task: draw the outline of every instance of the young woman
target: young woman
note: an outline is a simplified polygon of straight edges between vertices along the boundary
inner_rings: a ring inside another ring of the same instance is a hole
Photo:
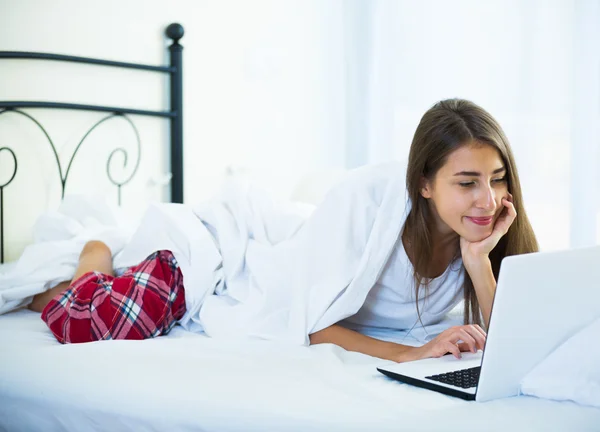
[[[363,306],[354,317],[309,335],[311,344],[334,343],[346,349],[400,362],[443,355],[449,352],[460,358],[460,351],[483,349],[486,334],[482,327],[488,324],[501,261],[505,256],[537,251],[537,242],[525,212],[517,170],[508,141],[499,125],[486,111],[469,101],[455,99],[439,102],[426,112],[417,128],[411,147],[406,177],[410,208],[395,250]],[[78,342],[111,338],[141,339],[165,334],[185,312],[185,292],[177,262],[169,251],[158,251],[117,278],[113,276],[110,250],[100,242],[89,242],[84,249],[74,279],[34,297],[29,309],[42,312],[42,317],[60,342]],[[373,339],[349,327],[360,328],[360,324],[409,329],[415,315],[419,321],[424,313],[432,323],[460,301],[460,293],[465,301],[464,325],[448,329],[422,347],[412,347]],[[396,277],[407,272],[412,276],[408,279]]]
[[[453,296],[443,294],[453,291],[457,281],[465,301],[464,325],[447,329],[430,342],[418,348],[376,340],[338,324],[324,329],[311,335],[311,343],[334,343],[346,349],[400,362],[432,357],[439,357],[449,352],[460,358],[460,352],[482,350],[486,335],[481,320],[488,326],[501,261],[506,256],[538,251],[538,244],[524,209],[518,173],[509,143],[501,128],[492,116],[480,107],[468,101],[454,99],[439,102],[424,114],[415,133],[410,150],[406,182],[411,206],[397,248],[403,249],[409,259],[407,269],[412,275],[411,283],[402,285],[390,283],[388,273],[402,274],[404,262],[400,259],[389,262],[365,304],[353,322],[367,321],[371,326],[381,321],[389,325],[389,314],[410,316],[410,308],[420,317],[419,303],[398,302],[393,312],[379,299],[406,298],[403,294],[413,291],[417,300],[422,289],[434,284],[437,295],[435,309],[447,310],[453,306]]]

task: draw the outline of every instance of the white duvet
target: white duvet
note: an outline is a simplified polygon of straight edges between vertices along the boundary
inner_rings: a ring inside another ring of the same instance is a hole
[[[355,170],[328,193],[323,201],[314,211],[289,203],[276,203],[261,191],[233,177],[226,181],[222,190],[215,198],[193,207],[175,204],[155,204],[151,205],[132,236],[108,206],[75,197],[67,199],[59,211],[42,217],[36,227],[36,243],[30,246],[12,269],[0,276],[0,311],[5,312],[21,305],[31,296],[71,277],[75,268],[79,251],[88,238],[104,238],[114,251],[121,250],[114,256],[114,267],[134,265],[157,248],[173,250],[183,271],[188,312],[181,323],[189,330],[204,330],[209,336],[232,338],[256,337],[306,345],[309,334],[339,321],[357,312],[382,270],[398,238],[406,205],[404,171],[399,163],[393,162]]]

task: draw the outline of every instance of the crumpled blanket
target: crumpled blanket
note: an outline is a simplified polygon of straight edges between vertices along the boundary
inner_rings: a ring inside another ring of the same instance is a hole
[[[403,167],[398,161],[354,169],[330,191],[314,210],[291,203],[276,202],[263,191],[234,177],[228,178],[214,198],[193,206],[180,204],[151,204],[134,231],[122,226],[113,210],[81,197],[67,198],[59,210],[42,216],[36,226],[36,242],[28,247],[14,267],[0,275],[0,314],[25,304],[31,296],[71,277],[77,263],[78,254],[86,240],[93,239],[105,240],[113,252],[114,268],[134,265],[155,250],[168,249],[174,253],[183,271],[187,312],[180,324],[193,331],[204,331],[212,337],[255,337],[280,340],[295,344],[308,344],[308,335],[356,313],[379,276],[398,238],[407,210]]]

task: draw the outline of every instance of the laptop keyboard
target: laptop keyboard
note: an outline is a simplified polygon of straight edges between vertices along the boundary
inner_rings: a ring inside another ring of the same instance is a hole
[[[481,366],[470,368],[447,373],[429,376],[425,377],[428,379],[463,388],[465,389],[477,386],[480,374]]]

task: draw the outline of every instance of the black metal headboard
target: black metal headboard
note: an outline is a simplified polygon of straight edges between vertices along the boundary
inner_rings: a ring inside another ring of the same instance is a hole
[[[173,41],[169,47],[170,55],[170,66],[156,66],[46,53],[0,51],[0,59],[26,59],[51,60],[82,63],[148,71],[168,74],[170,83],[170,111],[151,111],[127,108],[76,104],[56,102],[14,101],[0,101],[0,115],[9,112],[16,113],[26,117],[32,121],[41,129],[52,148],[58,168],[62,189],[62,197],[64,197],[66,184],[72,163],[81,145],[93,130],[102,123],[114,117],[122,117],[129,123],[135,133],[139,153],[141,149],[138,131],[127,115],[140,115],[166,118],[170,120],[171,203],[183,203],[183,129],[182,96],[182,47],[179,42],[185,32],[181,24],[173,23],[167,27],[165,33]],[[45,129],[34,117],[19,108],[47,108],[106,112],[110,114],[99,121],[84,135],[72,154],[64,174],[55,146]],[[14,169],[7,182],[0,184],[0,263],[4,262],[4,188],[8,186],[16,176],[18,165],[14,150],[0,144],[0,157],[4,151],[9,153],[14,163]],[[107,163],[107,174],[110,180],[118,189],[119,205],[121,200],[121,187],[129,182],[137,170],[139,158],[131,175],[121,182],[116,182],[109,171],[110,161],[115,153],[122,152],[127,157],[126,150],[119,148],[110,153]]]

